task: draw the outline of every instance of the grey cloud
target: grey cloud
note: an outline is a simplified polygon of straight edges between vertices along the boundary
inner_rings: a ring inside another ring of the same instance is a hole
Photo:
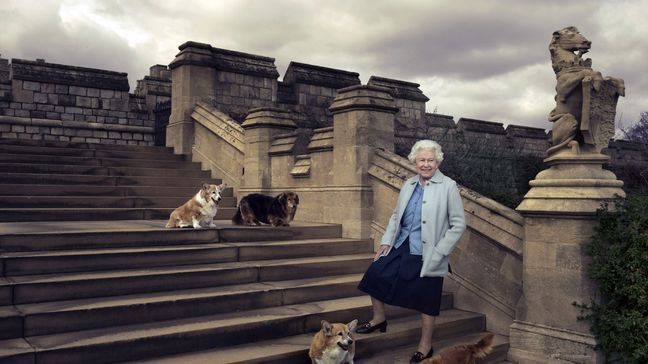
[[[102,1],[81,3],[92,7],[95,14],[131,28],[149,37],[133,48],[122,38],[105,29],[83,24],[71,32],[64,28],[57,14],[60,2],[32,2],[17,0],[3,4],[3,29],[0,33],[0,51],[4,57],[44,58],[48,61],[128,72],[131,85],[147,73],[150,65],[172,61],[180,44],[189,40],[208,43],[214,46],[273,57],[280,72],[284,72],[290,60],[359,72],[363,81],[374,75],[419,82],[431,101],[427,104],[430,111],[437,105],[440,111],[459,117],[471,117],[547,128],[546,115],[552,106],[554,79],[547,48],[552,32],[565,26],[575,25],[594,43],[591,54],[595,68],[608,75],[626,78],[628,97],[619,102],[621,111],[628,117],[646,109],[648,82],[644,64],[648,51],[644,18],[636,14],[648,4],[646,0],[607,2],[506,0],[458,1],[449,2],[421,0],[304,1],[288,0],[264,1],[243,0],[231,1]]]

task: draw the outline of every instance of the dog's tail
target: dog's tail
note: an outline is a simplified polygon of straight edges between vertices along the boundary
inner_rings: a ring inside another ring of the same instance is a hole
[[[475,344],[469,345],[469,350],[473,353],[474,357],[478,358],[482,358],[491,352],[494,336],[492,333],[485,336]]]
[[[243,224],[243,220],[240,208],[241,207],[237,208],[235,215],[232,218],[232,223],[236,225],[241,225]]]

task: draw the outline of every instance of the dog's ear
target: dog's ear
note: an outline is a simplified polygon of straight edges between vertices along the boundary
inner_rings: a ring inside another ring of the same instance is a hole
[[[277,196],[278,200],[282,203],[286,203],[285,202],[287,198],[287,194],[285,192],[281,192],[283,193],[280,193],[278,197]]]
[[[353,332],[355,329],[357,325],[358,321],[359,320],[355,319],[346,325],[348,326],[350,332]]]
[[[294,193],[295,199],[295,204],[299,204],[299,197],[297,193]]]
[[[330,323],[325,320],[322,320],[321,323],[323,333],[324,331],[325,336],[332,336],[332,327]]]
[[[218,187],[219,191],[223,191],[226,187],[227,185],[224,183],[220,184]]]
[[[202,183],[202,187],[201,187],[203,190],[207,190],[209,187],[210,186],[203,181]]]

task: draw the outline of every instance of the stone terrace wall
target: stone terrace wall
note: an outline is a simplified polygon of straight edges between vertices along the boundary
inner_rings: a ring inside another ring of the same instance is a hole
[[[525,155],[532,155],[540,157],[545,157],[546,149],[550,146],[549,137],[544,129],[513,125],[509,125],[505,130],[502,123],[466,118],[460,118],[456,124],[452,116],[427,113],[423,121],[418,123],[413,127],[396,131],[396,150],[399,155],[406,155],[415,141],[426,137],[438,141],[447,151],[455,151],[468,145],[485,150],[502,151]]]
[[[141,81],[142,89],[139,94],[129,94],[128,74],[104,70],[48,63],[43,60],[30,61],[12,58],[11,63],[0,58],[0,137],[7,138],[38,139],[78,142],[118,144],[152,145],[154,117],[150,103],[160,102],[170,97],[170,87],[162,86],[171,82],[167,79],[146,79]],[[147,93],[148,89],[157,91],[157,95]]]
[[[337,90],[346,87],[361,84],[358,73],[295,62],[290,62],[283,80],[279,83],[278,106],[292,111],[297,114],[299,119],[295,121],[298,128],[313,129],[332,126],[333,120],[332,115],[328,109],[337,94]]]
[[[266,106],[273,106],[277,92],[277,79],[279,75],[274,64],[274,58],[217,48],[205,43],[189,41],[178,47],[180,51],[169,65],[169,69],[173,72],[173,77],[179,83],[189,82],[194,84],[177,87],[173,92],[182,93],[181,87],[190,87],[201,92],[192,92],[190,98],[203,98],[195,101],[211,101],[214,106],[238,122],[242,122],[250,109]],[[182,110],[172,111],[171,123],[181,120],[186,121],[191,113],[188,109],[190,105],[184,105]],[[200,69],[207,72],[198,77],[194,77],[193,71]],[[183,101],[178,99],[176,103],[180,105]],[[184,69],[191,70],[184,74]],[[188,97],[183,95],[179,97]]]
[[[390,95],[394,98],[395,106],[399,108],[398,112],[395,116],[395,131],[397,134],[402,131],[414,129],[424,124],[424,120],[426,113],[426,102],[430,100],[421,92],[419,84],[398,80],[375,76],[371,76],[368,82],[368,85],[383,87],[390,89]]]
[[[142,79],[137,81],[137,86],[134,93],[137,97],[144,98],[147,110],[149,111],[154,110],[157,105],[170,101],[171,97],[171,73],[166,65],[155,65],[150,67],[149,74]]]

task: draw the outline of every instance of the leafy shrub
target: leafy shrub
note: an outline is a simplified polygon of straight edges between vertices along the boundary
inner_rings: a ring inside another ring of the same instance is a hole
[[[583,318],[591,322],[591,331],[596,337],[600,347],[610,360],[614,358],[622,362],[639,363],[648,363],[648,196],[643,194],[631,194],[624,200],[615,201],[612,210],[609,205],[598,211],[599,225],[596,229],[592,241],[587,248],[587,253],[593,258],[589,267],[589,275],[598,285],[602,298],[601,302],[593,302],[588,305],[580,305],[587,313]]]

